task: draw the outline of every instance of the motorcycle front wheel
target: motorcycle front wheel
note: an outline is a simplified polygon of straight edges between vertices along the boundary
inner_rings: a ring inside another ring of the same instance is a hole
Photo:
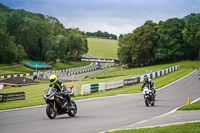
[[[145,104],[148,108],[149,104],[149,101],[147,97],[144,97],[145,101]]]
[[[155,97],[153,97],[153,100],[151,102],[151,106],[154,106],[155,104]]]
[[[47,116],[51,119],[55,119],[56,117],[56,112],[54,110],[53,106],[51,104],[47,104],[46,108],[46,112]]]
[[[68,114],[70,117],[74,117],[76,115],[77,111],[77,106],[75,102],[73,101],[72,100],[72,105],[73,109],[70,109],[68,113]]]

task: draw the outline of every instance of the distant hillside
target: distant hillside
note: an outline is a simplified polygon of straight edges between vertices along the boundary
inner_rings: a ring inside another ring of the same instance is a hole
[[[98,58],[113,59],[118,59],[117,55],[118,41],[116,40],[103,39],[93,38],[87,38],[88,42],[88,47],[89,49],[88,54],[89,54]]]

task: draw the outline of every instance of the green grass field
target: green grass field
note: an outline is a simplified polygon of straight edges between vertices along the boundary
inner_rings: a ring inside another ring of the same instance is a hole
[[[178,109],[178,111],[185,110],[200,110],[200,101],[197,101],[197,102],[183,106]]]
[[[113,71],[101,74],[88,77],[88,78],[93,79],[96,77],[110,77],[112,76],[117,77],[121,77],[123,79],[133,77],[133,74],[136,78],[138,76],[145,75],[146,73],[159,71],[170,67],[173,66],[175,66],[180,65],[182,68],[187,69],[192,69],[192,67],[193,65],[196,69],[199,68],[200,64],[200,62],[196,61],[197,62],[189,61],[181,61],[179,62],[172,63],[157,65],[149,66],[145,67],[141,67],[129,69],[123,69],[123,67],[119,67],[116,71]]]
[[[157,88],[159,88],[180,78],[188,74],[193,71],[192,67],[195,67],[195,69],[199,68],[200,64],[200,62],[198,61],[182,61],[180,62],[163,64],[144,67],[135,68],[129,69],[120,68],[115,71],[98,75],[92,76],[87,78],[82,81],[80,81],[69,83],[64,83],[65,85],[70,84],[74,84],[78,87],[76,89],[80,94],[80,91],[81,85],[86,84],[90,84],[108,82],[126,79],[126,78],[135,77],[146,74],[146,72],[154,72],[160,70],[165,69],[171,66],[181,65],[180,66],[180,70],[171,73],[153,80],[156,84]],[[7,93],[25,91],[26,93],[26,100],[0,103],[0,110],[25,107],[38,105],[45,104],[44,101],[43,96],[44,92],[44,88],[48,88],[48,84],[49,82],[42,81],[40,84],[36,85],[27,86],[16,88],[12,88],[8,89],[0,90],[0,93]],[[114,55],[116,55],[117,47],[117,41],[115,40],[99,39],[93,38],[89,38],[88,41],[89,41],[89,45],[95,45],[91,47],[97,50],[94,54],[98,53],[100,58],[104,58],[103,55],[105,55],[105,58],[118,57]],[[74,100],[90,98],[97,97],[111,96],[119,94],[123,94],[138,93],[140,92],[139,87],[140,89],[141,84],[137,84],[135,85],[122,88],[121,88],[114,90],[97,93],[95,93],[85,96],[80,96],[73,98]],[[53,70],[65,69],[70,68],[70,67],[65,64],[59,62],[53,66]],[[76,67],[87,65],[87,63],[83,62],[74,62],[76,63],[72,63],[71,67]],[[12,68],[11,66],[11,68],[3,70],[4,71],[8,70],[12,73],[16,72],[18,68]],[[23,72],[26,71],[25,68],[19,68],[19,72]],[[95,77],[106,77],[108,78],[100,79],[95,79]],[[97,51],[98,47],[104,47],[104,49],[98,50]],[[109,51],[114,51],[115,54],[111,54],[111,52]],[[7,66],[2,64],[0,67],[5,66]],[[116,50],[108,50],[110,49],[114,49]],[[92,44],[90,43],[93,42]],[[110,47],[107,46],[109,45]]]
[[[166,85],[188,74],[193,71],[192,67],[195,67],[195,69],[199,69],[200,65],[200,61],[182,61],[180,62],[170,63],[137,68],[129,69],[124,69],[122,66],[115,71],[110,72],[92,76],[87,78],[82,81],[80,81],[69,83],[63,83],[67,86],[70,84],[75,84],[77,87],[77,89],[80,93],[80,86],[84,84],[90,84],[108,82],[126,79],[127,78],[140,76],[146,74],[146,72],[153,72],[158,71],[172,66],[181,65],[179,70],[160,77],[152,80],[155,82],[157,89]],[[8,93],[26,91],[26,98],[25,100],[0,103],[0,110],[4,110],[11,109],[41,105],[45,104],[43,97],[44,92],[44,88],[48,88],[49,81],[40,81],[40,84],[36,85],[26,86],[23,87],[0,90],[0,93]],[[104,39],[88,38],[89,46],[89,54],[99,58],[117,59],[117,41]],[[150,128],[142,129],[137,129],[121,131],[114,131],[114,133],[172,133],[170,132],[177,133],[200,132],[200,123],[192,123],[190,124],[186,124],[163,127]],[[140,88],[142,83],[134,85],[103,92],[95,93],[85,96],[78,96],[72,99],[75,100],[86,99],[90,98],[99,97],[112,96],[120,94],[124,94],[141,93]],[[2,72],[3,73],[25,73],[31,71],[23,66],[13,67],[4,69],[0,68],[0,76]],[[179,110],[187,110],[200,109],[200,102],[195,103],[181,107]],[[67,65],[59,62],[53,66],[53,70],[66,69],[71,67],[65,67]],[[75,64],[72,64],[72,67],[77,67],[86,65],[88,63],[84,64],[76,62]],[[95,77],[108,77],[103,79],[95,79]],[[8,64],[0,64],[0,67],[8,66]],[[11,65],[16,65],[15,63]]]
[[[118,59],[117,55],[118,41],[116,40],[103,39],[93,38],[89,38],[87,39],[88,41],[88,45],[89,49],[88,54],[92,55],[93,56],[98,58],[113,59]]]
[[[77,67],[86,66],[90,64],[92,62],[83,62],[75,61],[77,62],[72,62],[70,63],[72,64],[68,65],[65,63],[57,62],[57,63],[52,65],[52,70],[57,70],[68,69]]]
[[[48,83],[50,82],[41,82],[40,84],[36,85],[26,86],[17,88],[13,88],[0,90],[0,93],[7,93],[25,91],[26,93],[26,100],[21,101],[17,101],[0,103],[0,110],[18,108],[38,105],[45,104],[43,97],[44,92],[44,88],[48,88]],[[186,65],[190,64],[197,65],[200,63],[198,62],[191,62],[185,61],[187,62],[178,62],[182,64],[180,67],[180,70],[170,73],[166,75],[153,80],[156,84],[157,88],[159,88],[180,78],[184,76],[193,71],[194,70],[190,67]],[[112,96],[120,94],[122,94],[139,93],[141,84],[137,84],[135,85],[117,89],[115,90],[107,91],[98,93],[94,93],[86,96],[80,96],[73,98],[75,100],[91,98],[97,97]],[[118,80],[122,80],[124,76],[118,76],[118,77],[102,79],[87,79],[83,81],[74,82],[71,84],[77,84],[75,85],[79,86],[78,91],[80,91],[80,86],[83,84],[100,83],[113,81]],[[145,67],[141,68],[135,68],[131,70],[134,71],[141,73],[145,73],[147,68],[148,69],[150,68],[149,67]],[[173,64],[165,64],[163,65],[159,65],[160,68],[166,68],[166,66],[170,66]],[[157,70],[158,66],[156,64],[155,66],[151,66],[151,69]],[[66,85],[72,83],[63,83]],[[133,77],[135,77],[134,72],[132,76]]]
[[[137,129],[118,131],[108,132],[111,133],[200,133],[200,122],[196,122],[198,123],[191,123],[176,125],[169,126],[163,127],[147,128]]]

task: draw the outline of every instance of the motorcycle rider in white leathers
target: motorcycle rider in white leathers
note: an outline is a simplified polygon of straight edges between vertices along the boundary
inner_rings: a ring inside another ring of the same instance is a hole
[[[141,91],[143,91],[144,86],[149,84],[150,86],[149,90],[150,89],[151,89],[155,97],[156,95],[156,90],[155,89],[156,87],[154,82],[152,82],[152,80],[147,77],[145,77],[144,80],[143,85],[141,87]]]

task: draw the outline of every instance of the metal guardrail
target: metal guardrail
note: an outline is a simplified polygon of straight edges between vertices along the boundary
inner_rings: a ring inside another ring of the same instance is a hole
[[[25,92],[17,92],[15,93],[0,93],[0,102],[17,101],[15,100],[25,100]]]
[[[33,75],[33,72],[29,73],[23,74],[21,74],[7,75],[0,75],[0,79],[3,78],[7,78],[18,77],[22,77],[29,76]]]
[[[81,95],[86,95],[92,93],[104,91],[112,89],[119,88],[125,86],[133,85],[138,83],[142,83],[144,81],[144,77],[149,77],[147,78],[153,79],[167,74],[168,73],[175,71],[179,69],[179,64],[178,66],[174,66],[169,68],[167,68],[163,70],[159,71],[146,74],[139,77],[135,77],[128,79],[124,79],[124,80],[108,82],[96,84],[90,84],[82,85],[81,88]]]

